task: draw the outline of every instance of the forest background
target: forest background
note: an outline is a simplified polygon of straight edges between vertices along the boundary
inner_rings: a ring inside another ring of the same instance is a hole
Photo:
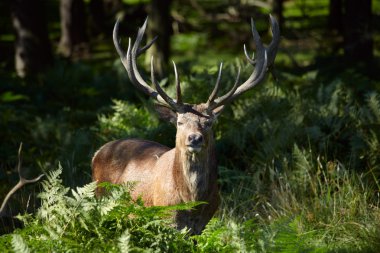
[[[146,250],[209,252],[380,252],[380,72],[380,2],[368,0],[222,0],[160,0],[143,1],[133,0],[16,0],[0,2],[0,191],[1,201],[18,180],[18,165],[24,178],[33,178],[42,173],[48,175],[42,182],[25,186],[10,198],[0,221],[0,248],[4,251],[87,251],[92,250],[115,252]],[[254,19],[264,42],[270,42],[268,13],[276,16],[281,28],[281,41],[273,72],[266,81],[234,102],[221,116],[215,128],[222,206],[202,235],[194,237],[196,244],[188,240],[185,231],[175,231],[166,224],[165,210],[152,210],[130,200],[127,190],[112,186],[115,193],[104,202],[93,199],[90,162],[93,154],[104,143],[118,138],[135,137],[153,140],[170,146],[174,146],[175,128],[160,121],[154,112],[152,103],[130,83],[112,43],[112,30],[117,17],[121,20],[122,43],[127,47],[127,37],[134,37],[139,27],[149,15],[147,38],[159,36],[154,46],[139,63],[149,77],[148,63],[151,55],[155,56],[157,73],[164,88],[173,95],[174,77],[170,62],[174,59],[179,70],[186,101],[197,103],[206,99],[216,80],[219,62],[225,63],[222,81],[226,90],[232,86],[238,68],[242,67],[243,80],[252,70],[245,60],[243,45],[254,51],[249,19]],[[21,141],[23,145],[22,158],[17,154]],[[125,223],[131,212],[135,219]],[[18,218],[12,217],[18,213],[25,214]]]

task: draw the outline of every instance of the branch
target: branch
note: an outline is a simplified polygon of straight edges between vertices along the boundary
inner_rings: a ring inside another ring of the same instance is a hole
[[[22,143],[20,143],[20,146],[18,152],[18,161],[17,168],[19,177],[19,181],[8,193],[4,199],[2,204],[0,208],[0,217],[6,216],[5,215],[5,207],[9,199],[14,193],[25,185],[30,183],[34,183],[40,180],[44,175],[45,174],[42,174],[35,178],[29,180],[24,178],[21,174],[21,169],[22,159],[21,155],[22,147]]]

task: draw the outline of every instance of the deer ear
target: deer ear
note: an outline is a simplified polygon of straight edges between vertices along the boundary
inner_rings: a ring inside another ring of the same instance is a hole
[[[176,112],[175,112],[171,109],[165,106],[157,104],[156,103],[154,107],[158,114],[160,118],[166,121],[170,122],[175,125],[177,124],[177,116]]]

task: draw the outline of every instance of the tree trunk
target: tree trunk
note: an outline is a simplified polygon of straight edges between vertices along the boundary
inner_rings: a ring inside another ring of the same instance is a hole
[[[123,1],[121,0],[103,0],[104,8],[106,17],[107,16],[115,16],[115,14],[123,9]]]
[[[280,28],[280,30],[282,30],[284,25],[283,6],[283,4],[284,0],[272,0],[272,7],[273,13],[277,20]]]
[[[162,78],[167,74],[168,63],[170,55],[170,37],[172,33],[171,25],[170,8],[171,0],[152,0],[148,10],[149,16],[149,22],[147,32],[149,40],[153,39],[156,35],[158,38],[149,51],[151,52],[147,54],[146,61],[150,63],[150,58],[152,54],[154,57],[154,67],[157,74]]]
[[[44,7],[41,0],[13,0],[11,3],[12,21],[16,33],[15,50],[15,66],[18,76],[24,77],[41,71],[52,64],[53,60],[51,45],[48,37],[47,24],[44,11]]]
[[[348,59],[354,63],[358,61],[367,61],[373,59],[373,48],[372,27],[372,23],[371,0],[345,0],[344,40],[344,51],[345,55]]]
[[[337,32],[342,32],[342,27],[343,29],[342,23],[343,19],[343,4],[342,0],[330,0],[329,5],[328,27],[330,29],[331,29],[339,31]]]
[[[86,18],[85,5],[83,0],[61,0],[60,3],[61,29],[61,38],[59,43],[59,47],[58,51],[65,57],[77,58],[81,58],[86,57],[89,51],[88,44],[88,39],[86,27]]]
[[[91,18],[91,35],[96,35],[103,34],[105,31],[105,26],[106,20],[105,9],[104,7],[105,5],[103,0],[91,0],[89,3],[89,10]]]

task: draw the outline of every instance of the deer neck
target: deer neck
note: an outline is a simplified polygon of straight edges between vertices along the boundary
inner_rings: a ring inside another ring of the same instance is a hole
[[[200,153],[190,153],[183,149],[176,147],[175,158],[175,163],[174,178],[179,194],[184,202],[191,201],[198,201],[206,199],[210,184],[210,174],[215,173],[215,168],[216,164],[214,155],[215,151],[214,142],[213,138],[211,137],[208,144]]]

